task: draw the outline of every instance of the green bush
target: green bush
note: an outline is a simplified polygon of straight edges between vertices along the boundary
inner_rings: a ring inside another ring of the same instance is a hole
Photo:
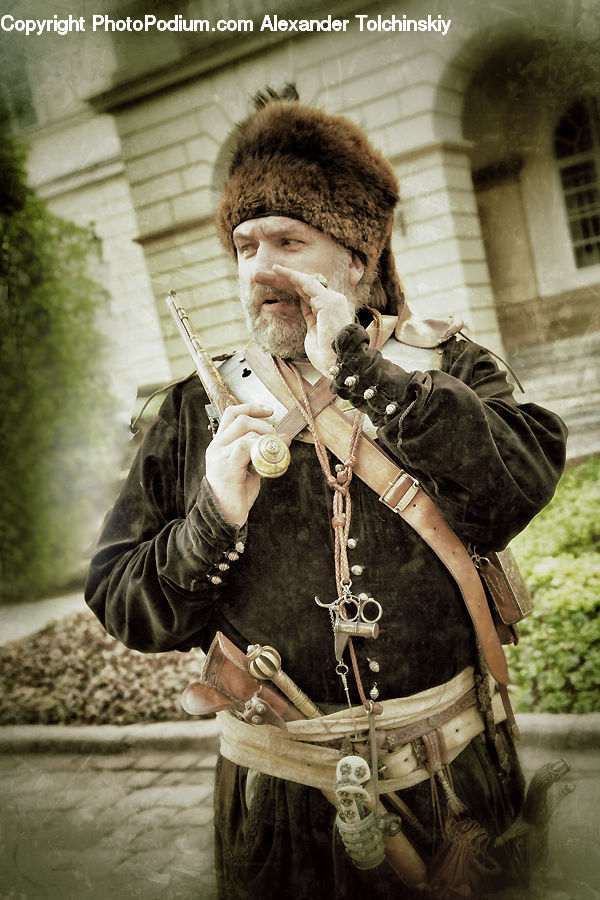
[[[600,548],[600,457],[596,456],[581,463],[565,473],[559,483],[555,496],[549,505],[533,519],[525,531],[514,539],[511,546],[519,561],[522,572],[527,576],[532,573],[533,568],[540,559],[546,557],[556,557],[563,553],[572,553],[576,555],[587,553],[597,553]]]
[[[23,155],[0,133],[0,460],[0,603],[40,598],[60,586],[79,567],[83,548],[96,526],[95,491],[100,490],[102,465],[113,429],[106,424],[112,408],[101,358],[102,342],[94,324],[99,306],[106,301],[106,294],[89,275],[99,260],[98,242],[91,233],[52,215],[26,184]]]
[[[202,652],[145,654],[128,649],[105,633],[98,621],[89,614],[83,612],[58,623],[52,623],[31,637],[0,647],[0,725],[45,724],[124,724],[189,719],[179,705],[180,694],[190,681],[197,680],[201,669]]]
[[[534,711],[584,713],[600,711],[600,523],[600,458],[596,456],[564,474],[552,502],[511,545],[534,601],[535,612],[518,626],[522,638],[517,647],[508,651],[514,698],[518,711]]]

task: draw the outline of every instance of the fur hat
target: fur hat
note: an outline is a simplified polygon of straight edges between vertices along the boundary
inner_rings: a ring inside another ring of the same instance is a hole
[[[221,240],[234,257],[233,231],[242,221],[272,215],[280,215],[301,220],[325,233],[341,245],[356,253],[364,263],[367,276],[373,279],[369,303],[385,312],[398,313],[404,299],[390,248],[394,209],[398,199],[398,185],[392,167],[370,143],[362,131],[348,120],[298,103],[295,88],[289,86],[282,96],[269,89],[255,98],[256,112],[237,128],[235,149],[217,215],[217,223]]]

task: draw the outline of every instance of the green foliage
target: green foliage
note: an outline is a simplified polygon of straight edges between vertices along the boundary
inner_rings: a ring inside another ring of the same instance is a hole
[[[559,483],[556,494],[552,501],[511,544],[513,551],[518,556],[522,572],[529,574],[537,561],[544,557],[555,557],[563,553],[581,554],[598,552],[600,545],[600,457],[592,457],[566,472]]]
[[[106,634],[96,619],[83,611],[59,623],[53,623],[31,637],[0,648],[0,725],[31,724],[123,724],[189,719],[179,705],[179,698],[184,688],[199,677],[202,657],[200,651],[181,653],[144,654],[128,649]]]
[[[61,584],[66,574],[76,569],[90,517],[93,485],[97,485],[109,400],[100,363],[101,343],[95,327],[96,310],[105,300],[105,293],[89,276],[90,266],[98,255],[93,234],[50,214],[26,183],[22,154],[6,139],[0,139],[0,456],[2,463],[0,479],[0,602],[37,598]]]
[[[595,457],[581,464],[564,475],[552,502],[511,545],[532,595],[535,607],[534,613],[519,625],[521,639],[517,648],[509,648],[509,663],[517,709],[521,711],[534,711],[584,713],[600,711],[600,516],[600,457]]]

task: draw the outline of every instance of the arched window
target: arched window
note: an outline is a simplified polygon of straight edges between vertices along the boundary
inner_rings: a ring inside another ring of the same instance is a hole
[[[600,264],[600,117],[597,98],[585,97],[574,102],[560,120],[554,134],[554,153],[558,163],[575,260],[577,268]]]

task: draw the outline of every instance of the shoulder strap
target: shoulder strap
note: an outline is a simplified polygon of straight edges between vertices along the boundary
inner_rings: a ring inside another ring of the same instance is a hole
[[[367,435],[363,434],[359,437],[354,472],[377,493],[381,502],[407,522],[437,555],[456,581],[482,646],[491,674],[502,685],[507,685],[509,678],[505,656],[493,622],[486,596],[477,571],[465,547],[419,484],[417,480],[401,469]],[[326,447],[342,461],[346,453],[353,425],[339,409],[328,403],[315,417],[319,432]],[[276,371],[272,358],[252,342],[245,349],[245,357],[255,373],[278,400],[289,408],[290,398]],[[291,380],[288,387],[299,397],[299,387]]]

